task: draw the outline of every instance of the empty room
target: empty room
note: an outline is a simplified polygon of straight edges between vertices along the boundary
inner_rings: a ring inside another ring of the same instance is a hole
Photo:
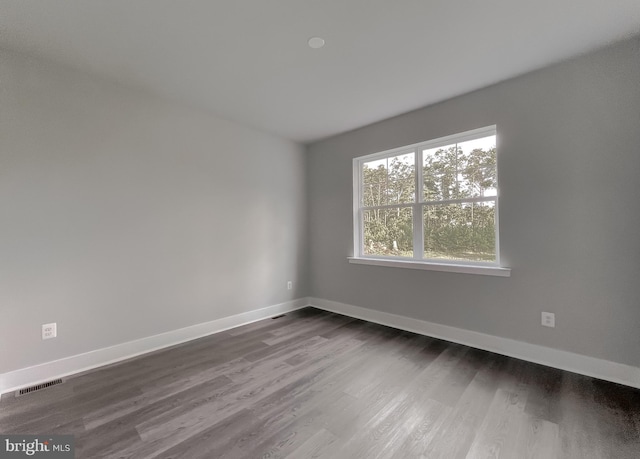
[[[0,458],[397,458],[595,458],[638,459],[640,453],[640,3],[636,0],[450,1],[304,0],[0,0]]]

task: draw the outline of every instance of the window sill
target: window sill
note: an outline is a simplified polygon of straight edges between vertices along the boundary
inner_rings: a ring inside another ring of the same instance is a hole
[[[423,262],[412,260],[405,261],[403,260],[355,257],[348,257],[349,263],[378,266],[393,267],[410,269],[427,270],[471,274],[505,277],[510,277],[512,269],[498,266],[490,266],[455,264],[428,262]]]

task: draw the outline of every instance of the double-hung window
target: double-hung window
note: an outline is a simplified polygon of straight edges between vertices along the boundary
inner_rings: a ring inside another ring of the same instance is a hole
[[[496,125],[353,159],[354,161],[354,253],[353,262],[377,264],[398,261],[398,265],[435,265],[453,271],[452,266],[499,268],[498,221],[498,188],[496,142]],[[423,269],[438,269],[431,267],[418,266]],[[475,272],[471,270],[459,269],[463,272]]]

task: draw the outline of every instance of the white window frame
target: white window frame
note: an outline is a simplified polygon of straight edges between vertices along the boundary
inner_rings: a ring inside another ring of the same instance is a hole
[[[431,140],[359,157],[353,159],[353,228],[354,256],[348,258],[351,263],[372,265],[476,274],[483,274],[506,277],[510,276],[510,269],[500,265],[499,226],[499,180],[496,170],[497,184],[496,197],[469,198],[437,201],[423,201],[423,183],[422,152],[425,150],[495,135],[497,140],[497,126],[493,125]],[[413,258],[365,254],[363,237],[363,212],[369,208],[363,208],[363,165],[367,162],[388,157],[414,153],[415,163],[416,198],[414,202],[399,204],[390,204],[386,206],[376,206],[376,208],[412,208],[413,216],[413,244],[414,254]],[[495,262],[436,259],[422,259],[424,251],[423,228],[422,218],[416,217],[422,215],[423,207],[430,205],[482,202],[495,201],[495,248],[496,258]]]

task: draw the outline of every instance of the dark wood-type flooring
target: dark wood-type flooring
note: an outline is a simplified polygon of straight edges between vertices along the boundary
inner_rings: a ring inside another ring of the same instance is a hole
[[[74,433],[78,458],[368,458],[616,458],[640,458],[640,390],[606,382],[318,310],[309,308],[274,319],[268,319],[66,379],[64,384],[20,397],[5,393],[0,401],[0,432],[27,434]]]

